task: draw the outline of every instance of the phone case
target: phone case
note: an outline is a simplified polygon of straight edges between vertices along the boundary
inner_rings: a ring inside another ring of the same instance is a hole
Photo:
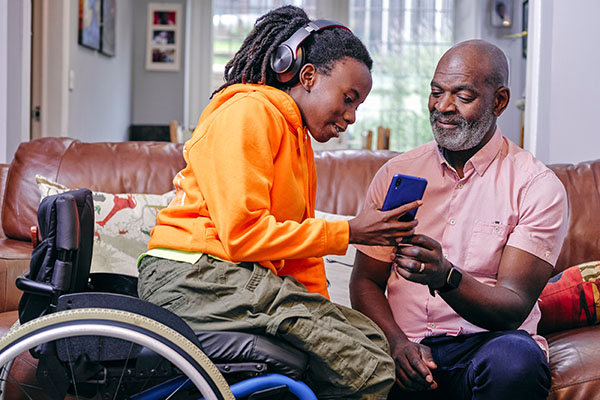
[[[395,174],[392,179],[382,207],[382,211],[385,211],[393,209],[407,203],[422,199],[425,190],[427,185],[427,180],[423,178],[407,175],[399,174]],[[415,219],[417,209],[410,211],[402,216],[399,220],[408,221]]]

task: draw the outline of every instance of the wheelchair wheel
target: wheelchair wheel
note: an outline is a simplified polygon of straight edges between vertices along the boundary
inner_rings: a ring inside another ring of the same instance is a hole
[[[137,314],[113,309],[84,308],[57,312],[33,320],[21,326],[14,326],[0,341],[0,399],[71,399],[178,399],[197,398],[234,400],[233,396],[226,381],[208,357],[195,345],[176,331],[154,320]]]

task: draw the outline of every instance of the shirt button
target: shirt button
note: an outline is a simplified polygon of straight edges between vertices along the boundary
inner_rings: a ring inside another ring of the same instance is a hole
[[[452,225],[455,225],[456,223],[457,222],[453,219],[450,219],[449,223]]]
[[[463,184],[460,183],[457,185],[458,189],[462,189],[463,188]]]
[[[495,227],[494,230],[496,232],[500,231],[499,230],[499,227]]]
[[[544,255],[546,258],[550,258],[551,254],[551,253],[547,251],[547,253],[546,251]]]
[[[434,329],[435,327],[435,323],[429,323],[428,326],[430,329]]]
[[[447,259],[448,257],[448,255],[446,254],[444,254],[444,258]]]

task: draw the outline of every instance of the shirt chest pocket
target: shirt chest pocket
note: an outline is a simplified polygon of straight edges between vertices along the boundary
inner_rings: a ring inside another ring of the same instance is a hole
[[[502,254],[512,228],[508,225],[497,222],[487,222],[476,220],[471,235],[468,242],[467,253],[465,264],[463,268],[470,273],[476,276],[496,277]]]

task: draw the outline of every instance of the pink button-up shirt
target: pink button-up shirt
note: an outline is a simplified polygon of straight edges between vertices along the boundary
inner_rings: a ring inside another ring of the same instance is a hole
[[[503,137],[498,128],[490,141],[465,164],[462,180],[443,157],[436,142],[431,142],[396,157],[388,162],[379,170],[370,187],[366,203],[382,204],[392,177],[396,173],[419,176],[428,180],[428,185],[416,217],[419,222],[415,232],[427,235],[440,243],[445,257],[464,272],[489,285],[495,285],[503,249],[508,245],[528,252],[555,266],[568,226],[567,202],[565,189],[555,174],[529,153]],[[431,297],[427,286],[411,282],[392,272],[388,282],[388,298],[396,323],[411,340],[418,341],[428,336],[448,334],[454,335],[478,332],[485,330],[460,317],[440,296]],[[520,328],[531,334],[547,353],[547,344],[542,337],[535,335],[540,316],[540,307],[536,304]],[[394,247],[355,246],[365,254],[382,261],[391,261]]]

